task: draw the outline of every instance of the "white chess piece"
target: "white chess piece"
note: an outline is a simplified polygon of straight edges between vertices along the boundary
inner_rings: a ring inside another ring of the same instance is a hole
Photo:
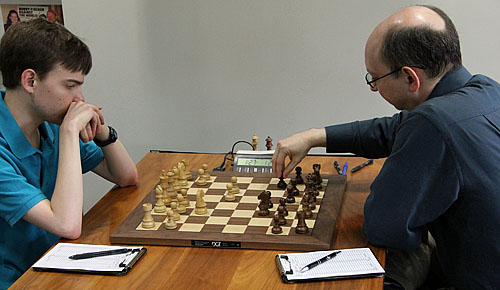
[[[235,200],[235,196],[233,190],[232,185],[233,184],[229,183],[226,185],[227,191],[225,195],[225,200],[228,201],[233,201]]]
[[[234,194],[238,194],[240,193],[240,189],[238,185],[237,184],[237,178],[236,176],[232,176],[231,179],[232,186],[233,192]]]
[[[154,228],[155,226],[155,222],[153,218],[151,213],[152,211],[152,204],[150,203],[144,203],[143,205],[144,217],[142,221],[142,227],[147,229]]]
[[[204,194],[205,194],[203,190],[199,188],[196,196],[195,213],[199,215],[202,215],[207,213],[207,207],[205,202],[203,198]]]
[[[202,186],[207,184],[207,179],[205,178],[205,174],[203,169],[199,169],[199,177],[197,181],[196,180],[196,184]]]
[[[174,214],[172,210],[168,210],[167,215],[167,222],[165,224],[165,228],[171,230],[175,229],[177,228],[177,224],[175,220],[173,218]]]

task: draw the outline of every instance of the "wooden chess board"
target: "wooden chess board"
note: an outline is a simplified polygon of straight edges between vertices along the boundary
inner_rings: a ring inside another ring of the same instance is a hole
[[[346,175],[322,175],[323,182],[312,218],[305,219],[310,231],[306,234],[297,234],[294,229],[297,222],[297,213],[305,185],[297,185],[300,192],[294,204],[287,204],[288,216],[286,216],[287,224],[282,226],[283,234],[272,234],[271,230],[273,226],[272,219],[277,209],[280,197],[286,197],[286,191],[277,187],[278,179],[269,174],[252,174],[229,172],[210,172],[211,178],[207,185],[200,186],[193,182],[197,177],[197,173],[193,173],[193,180],[188,183],[188,197],[190,204],[186,213],[182,214],[175,230],[169,230],[165,229],[166,213],[158,214],[153,211],[153,217],[155,221],[155,227],[151,229],[142,228],[142,220],[145,214],[141,206],[145,203],[156,204],[156,194],[154,188],[110,236],[111,243],[146,245],[158,245],[233,248],[294,250],[308,251],[330,249],[335,238],[334,234],[337,219],[345,191],[346,181]],[[258,207],[259,201],[257,197],[264,190],[271,191],[271,200],[274,205],[270,210],[270,216],[258,216]],[[224,201],[224,194],[232,176],[237,176],[240,193],[236,195],[236,200],[230,202]],[[199,188],[203,188],[205,192],[204,199],[207,205],[208,214],[198,215],[194,212],[196,193]],[[289,182],[288,178],[284,181]]]

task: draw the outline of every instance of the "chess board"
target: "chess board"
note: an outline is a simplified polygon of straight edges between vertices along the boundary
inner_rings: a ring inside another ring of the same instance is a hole
[[[193,182],[197,177],[197,173],[193,173],[193,180],[188,183],[188,197],[190,205],[177,223],[177,228],[173,230],[166,230],[165,225],[167,218],[166,213],[155,213],[153,208],[153,217],[155,221],[155,227],[151,229],[142,228],[142,220],[145,214],[141,206],[145,203],[156,204],[156,194],[154,188],[110,236],[111,243],[146,245],[160,245],[229,248],[296,250],[306,251],[330,249],[335,238],[335,232],[336,222],[340,209],[346,184],[346,175],[322,175],[323,182],[312,218],[305,219],[310,231],[306,234],[299,234],[294,231],[298,220],[297,213],[305,185],[297,185],[301,195],[295,197],[296,202],[292,204],[287,204],[288,216],[286,216],[287,224],[282,226],[283,234],[272,234],[271,230],[273,226],[272,219],[279,204],[279,199],[286,196],[286,191],[277,187],[278,179],[269,174],[256,174],[228,172],[210,172],[211,178],[207,185],[201,186]],[[274,205],[270,210],[270,216],[258,216],[258,195],[264,190],[271,191],[271,200]],[[230,181],[232,176],[237,176],[240,193],[236,195],[236,201],[225,201],[224,197],[226,186]],[[196,193],[199,188],[203,188],[205,192],[204,199],[207,205],[208,214],[197,215],[194,210],[196,198]],[[288,178],[284,181],[289,182]]]

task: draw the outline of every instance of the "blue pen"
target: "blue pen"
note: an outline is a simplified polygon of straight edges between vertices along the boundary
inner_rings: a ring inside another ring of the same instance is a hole
[[[347,170],[348,164],[348,162],[345,162],[342,172],[342,175],[345,175]]]

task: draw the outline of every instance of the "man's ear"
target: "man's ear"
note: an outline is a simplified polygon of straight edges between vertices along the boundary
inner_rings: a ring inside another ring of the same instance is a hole
[[[27,69],[23,71],[21,75],[21,84],[25,91],[31,94],[33,92],[35,85],[37,77],[37,76],[36,72],[32,69]]]
[[[415,92],[419,89],[421,85],[421,81],[420,76],[416,70],[411,67],[405,66],[402,69],[403,76],[408,85],[411,92]]]

